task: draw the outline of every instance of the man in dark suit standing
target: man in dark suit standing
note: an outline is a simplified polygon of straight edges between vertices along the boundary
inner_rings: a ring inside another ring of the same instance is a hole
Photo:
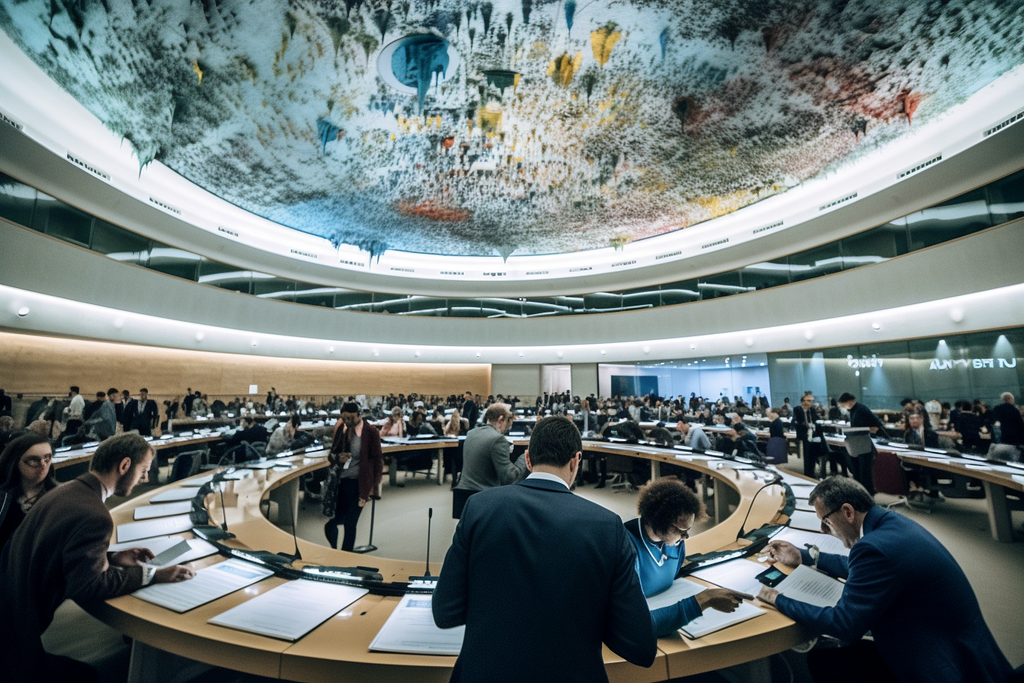
[[[434,621],[441,629],[467,625],[463,644],[451,681],[607,681],[600,643],[634,664],[650,667],[656,655],[656,639],[635,568],[635,552],[617,515],[570,492],[569,485],[576,477],[582,455],[581,436],[573,423],[561,416],[539,420],[532,434],[526,460],[532,474],[519,484],[489,489],[473,496],[467,503],[441,571],[432,604]]]
[[[473,394],[469,391],[467,391],[463,394],[465,399],[461,414],[463,418],[467,419],[469,425],[468,429],[471,430],[476,427],[479,417],[479,409],[473,398]]]
[[[157,425],[159,418],[159,412],[156,402],[148,398],[148,389],[142,388],[138,399],[130,401],[124,410],[122,423],[125,431],[137,430],[140,435],[151,436],[153,427]]]
[[[814,396],[810,393],[805,393],[801,400],[799,405],[794,408],[792,422],[797,437],[802,447],[802,454],[805,476],[814,478],[817,460],[824,450],[825,446],[821,427],[815,423],[822,418],[814,408]]]
[[[993,421],[1000,423],[1000,443],[1019,447],[1024,446],[1024,419],[1015,404],[1015,399],[1012,393],[1004,392],[1001,396],[1001,403],[993,408],[991,412]]]
[[[850,426],[855,428],[860,427],[868,427],[871,435],[876,435],[881,430],[881,436],[888,436],[880,419],[866,406],[857,402],[856,397],[849,393],[843,393],[839,399],[839,405],[846,409],[850,415]],[[873,483],[873,463],[877,452],[872,441],[870,451],[857,455],[851,454],[851,468],[854,478],[873,494],[875,490]]]

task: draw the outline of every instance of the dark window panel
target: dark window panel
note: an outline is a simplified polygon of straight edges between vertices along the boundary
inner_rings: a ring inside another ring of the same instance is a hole
[[[765,289],[790,283],[789,267],[786,257],[778,260],[753,264],[744,268],[741,272],[741,282],[744,287],[758,290]]]
[[[979,188],[936,206],[908,215],[906,220],[910,230],[912,251],[932,246],[985,229],[993,225],[992,219],[988,212],[985,189]]]
[[[899,219],[891,223],[841,240],[844,270],[881,262],[900,255],[906,253],[906,229],[904,219]]]
[[[741,284],[739,270],[730,272],[701,277],[697,286],[703,300],[718,298],[754,290],[752,287],[745,287]]]
[[[1024,171],[1020,171],[990,184],[987,189],[987,193],[990,213],[994,224],[1001,224],[1024,216]]]
[[[616,311],[621,310],[622,304],[622,298],[620,294],[614,293],[601,292],[590,294],[584,296],[584,305],[586,312]]]
[[[201,257],[186,251],[168,247],[154,245],[150,254],[149,267],[158,271],[193,281],[197,280],[198,265]]]
[[[295,282],[295,302],[310,305],[325,307],[333,307],[335,294],[338,292],[338,288],[334,287],[318,285],[309,283]]]
[[[99,219],[95,219],[92,234],[92,249],[113,259],[126,263],[147,266],[150,254],[151,243],[149,239]]]
[[[296,286],[295,281],[288,279],[274,277],[259,273],[253,273],[252,288],[253,294],[261,298],[270,299],[281,301],[294,301]]]
[[[696,279],[687,280],[664,284],[660,288],[660,296],[662,305],[671,305],[687,303],[700,300],[700,291],[698,288],[698,283]]]
[[[60,202],[54,202],[47,207],[46,234],[83,246],[88,247],[90,243],[92,219],[90,215]]]
[[[334,308],[342,310],[367,311],[372,309],[373,295],[367,292],[345,291],[340,291],[334,295]]]
[[[20,225],[29,227],[33,226],[32,218],[36,200],[37,192],[32,188],[0,172],[0,216]]]
[[[833,243],[828,244],[791,255],[788,258],[791,280],[795,282],[811,279],[832,273],[841,271],[843,267],[840,245],[837,241]]]

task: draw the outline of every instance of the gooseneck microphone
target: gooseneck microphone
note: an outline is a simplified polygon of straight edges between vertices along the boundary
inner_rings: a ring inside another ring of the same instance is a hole
[[[430,536],[432,520],[432,508],[428,508],[428,528],[427,537],[426,560],[426,566],[424,576],[427,577],[431,577],[429,566],[430,558]]]

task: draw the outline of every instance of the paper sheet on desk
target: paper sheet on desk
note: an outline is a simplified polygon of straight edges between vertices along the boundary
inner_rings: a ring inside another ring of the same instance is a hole
[[[743,601],[733,613],[727,613],[712,609],[705,610],[701,616],[678,629],[683,635],[691,639],[696,639],[764,614],[765,610]]]
[[[465,631],[465,625],[449,629],[440,629],[434,624],[431,606],[432,595],[407,594],[401,600],[370,645],[370,651],[446,655],[458,655],[461,649]]]
[[[135,541],[141,539],[178,533],[190,530],[194,526],[188,514],[182,514],[173,516],[134,522],[118,525],[116,535],[119,543]]]
[[[791,528],[781,530],[773,536],[771,540],[787,541],[802,550],[805,544],[812,544],[817,546],[821,552],[848,556],[850,551],[835,536]]]
[[[681,600],[698,594],[706,589],[707,587],[684,578],[680,578],[675,580],[669,588],[662,592],[647,598],[648,608],[652,610],[676,604]]]
[[[740,558],[718,564],[692,572],[692,576],[724,588],[730,589],[753,595],[757,595],[762,584],[754,577],[767,567],[747,559]]]
[[[188,479],[181,481],[181,487],[191,487],[196,488],[213,481],[214,473],[200,477]]]
[[[162,537],[150,538],[140,542],[136,541],[109,545],[108,552],[115,552],[137,547],[144,547],[158,555],[183,540],[187,540],[191,549],[186,553],[163,565],[158,565],[158,568],[191,562],[218,553],[217,548],[203,539],[183,539],[180,537],[164,536]]]
[[[198,571],[193,579],[177,583],[167,583],[150,585],[142,588],[131,595],[176,612],[182,613],[222,597],[272,575],[272,571],[238,559],[231,559]]]
[[[137,507],[134,512],[134,520],[140,520],[151,519],[161,517],[191,513],[191,500],[184,501],[144,506]]]
[[[839,601],[842,596],[844,584],[833,578],[806,565],[800,565],[775,588],[781,593],[792,599],[820,607],[834,607]]]
[[[821,521],[814,512],[810,512],[797,510],[792,515],[789,523],[790,527],[811,531],[820,531],[821,527]]]
[[[197,494],[196,490],[192,488],[179,488],[177,489],[171,489],[157,494],[150,499],[150,503],[160,503],[181,501],[193,499]]]
[[[297,640],[369,592],[365,589],[314,581],[299,579],[281,585],[210,619],[208,623],[290,641]]]

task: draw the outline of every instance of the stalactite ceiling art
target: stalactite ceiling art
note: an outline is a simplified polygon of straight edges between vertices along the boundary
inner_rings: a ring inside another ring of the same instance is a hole
[[[143,168],[154,159],[238,207],[295,229],[377,252],[390,249],[439,254],[540,254],[614,246],[701,223],[779,193],[915,133],[1024,60],[1018,29],[1024,24],[1024,3],[1018,0],[593,0],[393,1],[351,0],[0,0],[0,26],[30,58],[114,132],[131,144]]]

